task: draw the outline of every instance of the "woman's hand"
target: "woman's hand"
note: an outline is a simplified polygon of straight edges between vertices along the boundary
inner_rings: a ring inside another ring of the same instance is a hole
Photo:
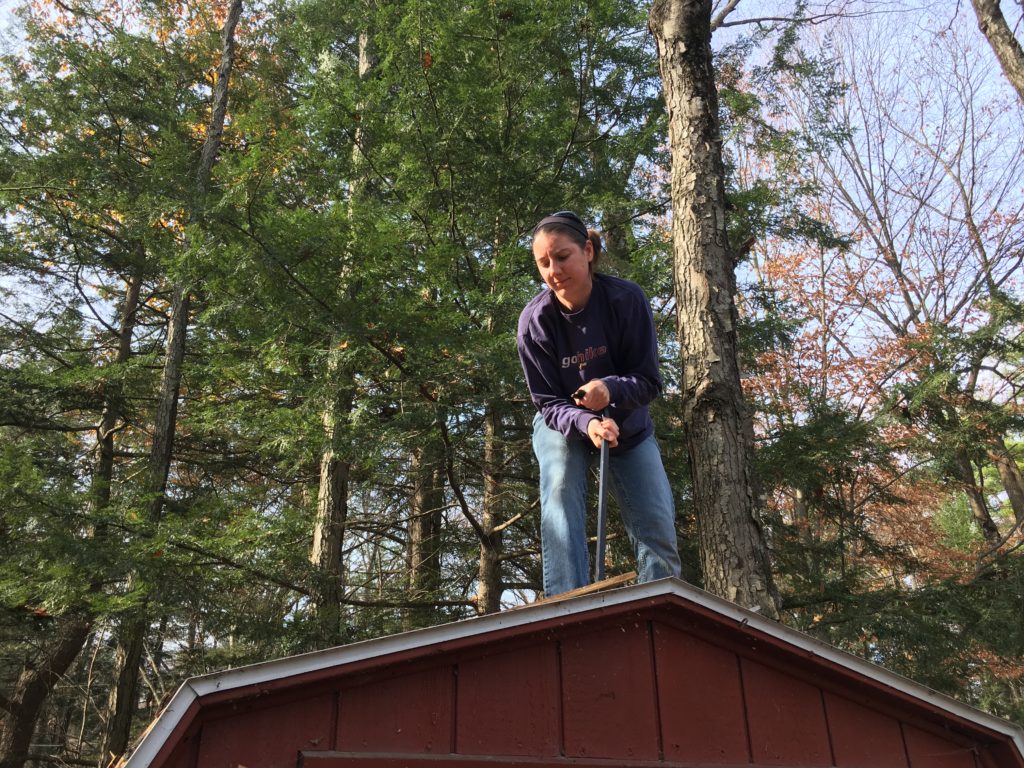
[[[596,412],[600,412],[610,404],[610,393],[604,381],[600,379],[593,379],[580,387],[573,395],[573,399],[580,405],[588,409]]]
[[[617,444],[617,439],[619,435],[619,429],[617,423],[613,420],[609,418],[600,419],[596,418],[590,421],[587,425],[587,433],[596,448],[600,448],[602,440],[607,440],[609,447],[615,447]]]

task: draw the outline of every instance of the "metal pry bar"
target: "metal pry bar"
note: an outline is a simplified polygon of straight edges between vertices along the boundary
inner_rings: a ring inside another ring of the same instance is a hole
[[[604,581],[604,568],[606,541],[607,513],[607,471],[609,447],[607,440],[602,438],[600,452],[598,500],[597,525],[594,570],[594,583]],[[602,414],[602,418],[606,417],[607,410]]]
[[[604,565],[606,545],[607,511],[607,479],[609,446],[606,440],[602,438],[600,450],[598,501],[596,540],[593,582],[597,583],[604,580]],[[575,391],[571,397],[575,400],[582,400],[587,393],[581,388]],[[601,414],[602,419],[607,418],[608,412],[606,408]]]

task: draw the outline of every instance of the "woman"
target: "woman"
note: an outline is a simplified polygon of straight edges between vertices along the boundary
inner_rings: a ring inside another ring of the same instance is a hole
[[[593,272],[602,247],[600,235],[587,227],[574,212],[561,211],[541,220],[534,229],[532,247],[536,266],[548,290],[543,290],[522,310],[518,327],[518,348],[531,398],[538,410],[534,420],[533,447],[539,463],[544,590],[547,597],[589,584],[586,533],[587,471],[603,440],[609,441],[609,476],[636,558],[640,582],[680,574],[672,498],[647,406],[662,390],[653,317],[643,289],[628,280]]]

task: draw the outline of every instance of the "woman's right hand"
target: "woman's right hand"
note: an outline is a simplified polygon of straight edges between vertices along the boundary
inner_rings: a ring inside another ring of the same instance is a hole
[[[573,400],[579,405],[595,412],[599,412],[606,408],[611,402],[611,396],[607,386],[603,380],[599,378],[593,379],[579,387],[576,392],[572,395]]]
[[[590,421],[587,425],[587,433],[596,448],[600,448],[602,440],[607,440],[610,448],[616,446],[619,433],[619,429],[617,423],[613,420],[609,418],[600,419],[596,418]]]

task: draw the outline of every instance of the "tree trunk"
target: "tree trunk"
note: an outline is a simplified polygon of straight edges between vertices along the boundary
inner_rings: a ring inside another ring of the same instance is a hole
[[[962,451],[957,451],[953,461],[953,469],[955,476],[966,496],[973,519],[984,537],[987,544],[994,546],[998,545],[1001,539],[1000,533],[990,514],[989,509],[982,491],[977,484],[972,463],[968,455]]]
[[[700,547],[705,585],[713,593],[774,618],[778,616],[778,597],[771,573],[766,542],[757,517],[760,502],[752,462],[753,440],[752,422],[743,402],[737,353],[734,254],[727,241],[724,172],[710,41],[710,0],[654,0],[649,23],[658,47],[664,94],[668,111],[672,166],[672,228],[678,335],[680,340],[683,407],[699,525]]]
[[[342,445],[345,433],[344,426],[350,419],[355,396],[352,372],[346,368],[341,359],[342,338],[336,335],[331,337],[327,368],[327,386],[334,390],[321,416],[326,443],[320,462],[317,508],[310,559],[317,573],[313,610],[317,627],[317,644],[323,646],[334,645],[342,641],[341,604],[344,582],[343,542],[348,519],[349,481],[352,464],[342,457],[348,455],[347,446]],[[365,132],[360,123],[355,129],[352,157],[355,183],[351,194],[349,214],[351,219],[354,202],[369,191],[368,180],[362,176],[365,169]],[[358,38],[358,75],[361,80],[370,76],[377,62],[370,35],[363,31]],[[338,279],[344,284],[349,275],[343,270]]]
[[[797,528],[798,536],[803,552],[803,559],[809,578],[814,579],[823,589],[825,580],[822,572],[820,560],[815,545],[815,535],[811,513],[811,507],[808,501],[808,495],[804,489],[798,487],[794,492],[792,504],[793,525]]]
[[[112,386],[105,394],[105,403],[97,438],[97,460],[92,485],[93,506],[97,512],[109,505],[111,497],[114,460],[114,432],[120,417],[121,395],[120,386]],[[122,364],[129,360],[141,285],[141,267],[137,267],[128,284],[119,332],[118,347],[116,363]],[[132,684],[119,675],[114,687],[108,698],[110,702],[115,702],[114,720],[130,719],[130,709],[126,707],[116,708],[116,701],[135,701],[133,696],[121,696],[119,690],[123,684]],[[108,722],[105,731],[105,740],[109,740],[113,734],[123,732],[125,736],[121,751],[127,747],[127,735],[131,723]],[[107,754],[106,748],[115,749],[120,742],[113,740],[108,743],[101,752],[101,756]],[[119,648],[115,654],[121,656],[124,652]],[[121,664],[115,663],[115,669],[124,668]],[[101,757],[101,765],[107,764]]]
[[[444,503],[442,458],[439,454],[438,442],[429,440],[413,452],[411,470],[414,486],[408,526],[407,551],[407,560],[409,572],[409,600],[419,603],[428,603],[438,596],[441,579],[440,565],[441,537]],[[434,610],[428,604],[407,610],[404,620],[406,629],[427,626],[433,622]]]
[[[56,635],[53,644],[43,644],[42,650],[34,657],[26,662],[10,694],[0,698],[0,768],[22,768],[28,759],[30,746],[40,711],[47,697],[73,662],[87,641],[91,628],[92,617],[83,615],[69,615],[55,619]]]
[[[97,512],[107,507],[111,498],[114,461],[114,438],[116,429],[121,416],[122,390],[120,383],[107,382],[104,386],[104,406],[97,432],[97,451],[91,484],[91,503],[93,511]],[[131,353],[131,344],[135,326],[142,280],[142,264],[136,266],[128,280],[118,333],[118,344],[114,365],[122,365],[129,360]]]
[[[1009,447],[1007,447],[1003,438],[999,437],[993,443],[990,453],[991,460],[995,463],[1002,483],[1013,511],[1015,523],[1019,525],[1024,524],[1024,478]]]
[[[988,41],[1007,78],[1016,91],[1020,100],[1024,103],[1024,50],[1009,26],[1001,10],[999,0],[971,0],[973,5],[980,29]]]
[[[336,645],[342,641],[341,604],[345,581],[343,555],[344,537],[348,519],[349,484],[351,465],[343,456],[348,454],[341,442],[346,432],[339,426],[348,422],[355,392],[350,388],[335,391],[335,396],[322,415],[327,445],[321,456],[319,489],[310,560],[317,572],[318,581],[313,606],[317,628],[317,643],[322,647]],[[334,347],[328,365],[328,381],[335,381],[336,376],[346,376],[338,362],[338,349]]]
[[[971,456],[962,448],[951,448],[944,467],[945,474],[960,486],[966,497],[972,517],[989,546],[997,546],[1001,537],[998,529],[992,518],[982,490],[978,485]],[[939,435],[951,435],[956,439],[958,434],[964,430],[960,414],[956,407],[947,404],[941,399],[930,398],[924,402],[924,411],[930,427]],[[959,389],[950,389],[947,395],[954,396],[960,394]]]
[[[104,731],[104,741],[100,756],[99,767],[103,768],[112,763],[128,749],[133,719],[137,708],[139,671],[148,623],[146,612],[142,610],[139,614],[128,617],[122,625],[118,634],[118,643],[115,649],[114,667],[116,676],[108,696],[108,716]]]
[[[497,445],[499,419],[492,406],[489,406],[484,425],[484,477],[483,510],[481,518],[481,528],[486,535],[481,541],[477,601],[478,613],[488,614],[500,611],[504,586],[501,573],[502,538],[500,529],[501,519],[498,503],[501,484],[498,469],[499,459]]]
[[[191,302],[191,285],[179,281],[173,288],[171,315],[165,347],[165,355],[150,455],[146,490],[148,497],[146,518],[151,525],[157,525],[161,519],[172,456]],[[116,655],[119,661],[116,684],[111,688],[107,722],[101,753],[102,765],[123,754],[129,743],[132,722],[137,704],[135,693],[138,687],[139,667],[146,632],[149,624],[146,599],[136,612],[124,618]],[[235,31],[242,12],[242,0],[232,0],[222,34],[222,50],[214,89],[211,115],[196,175],[196,199],[191,219],[200,219],[214,164],[219,151],[228,104],[228,85],[234,61]]]
[[[189,290],[179,284],[174,290],[171,319],[165,346],[165,357],[149,462],[146,518],[152,526],[158,525],[162,514],[166,485],[170,469],[190,305]],[[139,668],[145,636],[149,623],[147,601],[144,597],[138,609],[124,617],[120,628],[115,655],[116,680],[110,691],[108,702],[108,715],[104,734],[100,765],[107,765],[127,749],[137,702]],[[129,579],[129,590],[135,589],[136,581],[133,574]]]
[[[162,513],[167,482],[169,474],[176,428],[177,414],[191,303],[190,289],[180,284],[174,287],[171,309],[171,316],[165,346],[165,355],[157,406],[153,427],[153,440],[150,451],[147,489],[148,495],[146,518],[152,523],[158,523]]]

